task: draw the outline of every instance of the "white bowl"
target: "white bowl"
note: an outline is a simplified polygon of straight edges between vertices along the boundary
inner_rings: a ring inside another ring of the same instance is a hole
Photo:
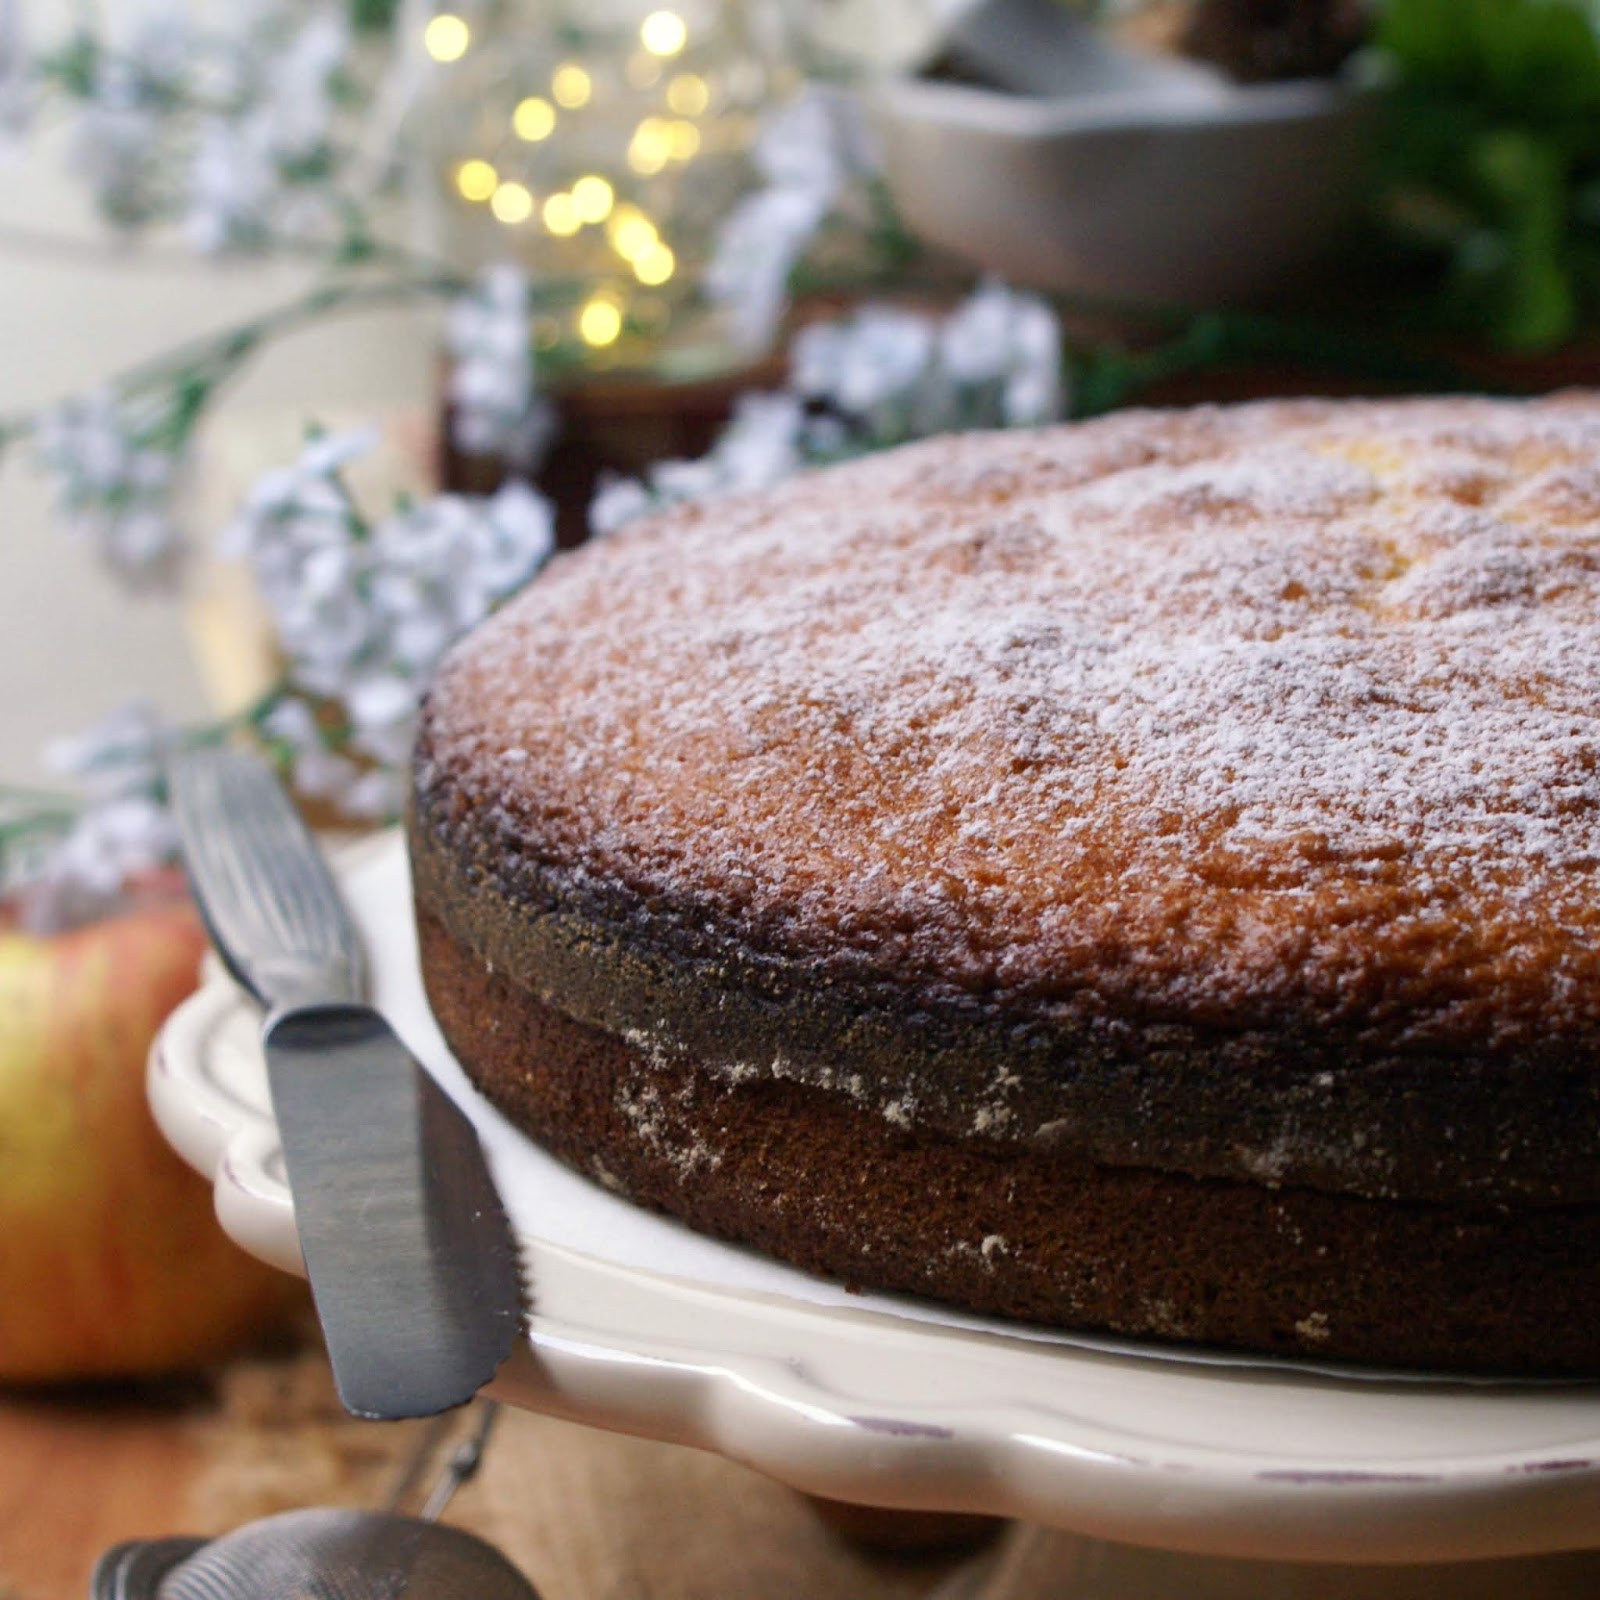
[[[901,216],[918,236],[1017,284],[1135,301],[1190,305],[1246,304],[1274,294],[1312,266],[1356,216],[1374,106],[1370,97],[1333,81],[1308,81],[1234,87],[1202,69],[1171,63],[1141,84],[1053,97],[1007,93],[908,76],[889,76],[862,93],[881,145],[886,179]]]

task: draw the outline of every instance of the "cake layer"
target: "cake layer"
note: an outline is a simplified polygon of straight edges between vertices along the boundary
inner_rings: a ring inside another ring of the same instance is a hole
[[[418,916],[429,1001],[452,1048],[490,1099],[571,1165],[633,1200],[843,1281],[928,1295],[991,1313],[1054,1325],[1271,1352],[1449,1371],[1596,1376],[1600,1369],[1600,1207],[1467,1208],[1400,1204],[1083,1162],[998,1139],[957,1138],[897,1125],[825,1088],[764,1075],[736,1083],[689,1060],[665,1058],[566,1016],[485,963],[427,910]]]
[[[899,1128],[918,1128],[951,1140],[1005,1137],[1006,1144],[1085,1160],[1381,1198],[1476,1204],[1565,1204],[1600,1200],[1595,1072],[1561,1041],[1514,1064],[1462,1050],[1379,1054],[1358,1029],[1222,1030],[1130,1018],[1019,1020],[976,999],[923,993],[821,955],[753,949],[718,927],[707,908],[657,897],[647,902],[553,868],[533,869],[511,840],[463,839],[430,808],[451,791],[437,782],[413,812],[410,853],[419,906],[441,920],[486,966],[565,1014],[658,1056],[677,1058],[732,1084],[764,1079],[815,1086]]]

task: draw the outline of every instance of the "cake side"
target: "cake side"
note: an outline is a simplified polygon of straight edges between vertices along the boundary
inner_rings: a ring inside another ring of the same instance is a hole
[[[1460,1372],[1594,1377],[1600,1370],[1600,1207],[1466,1208],[1400,1204],[1092,1163],[1001,1141],[973,1141],[895,1125],[842,1095],[789,1079],[758,1077],[738,1083],[576,1022],[493,970],[425,910],[418,924],[430,1003],[450,1044],[488,1098],[572,1166],[628,1198],[842,1281],[932,1296],[985,1312],[1044,1324],[1301,1356]]]
[[[1549,1205],[1600,1199],[1594,1132],[1600,1107],[1600,905],[1589,891],[1600,852],[1600,403],[1580,398],[1548,403],[1293,404],[1118,418],[1039,434],[944,440],[809,477],[775,494],[679,512],[559,562],[449,660],[425,709],[412,828],[419,902],[489,966],[573,1018],[736,1081],[762,1076],[842,1091],[891,1125],[1187,1174],[1419,1201]]]
[[[815,958],[753,952],[718,932],[700,907],[637,901],[555,871],[511,873],[509,851],[470,851],[419,802],[411,815],[410,850],[417,903],[484,965],[560,1012],[657,1058],[682,1060],[727,1082],[788,1081],[833,1093],[890,1125],[1116,1165],[1134,1162],[1181,1174],[1417,1201],[1557,1205],[1600,1198],[1594,1151],[1595,1077],[1557,1044],[1520,1071],[1460,1053],[1380,1054],[1359,1031],[1220,1030],[1127,1018],[1064,1016],[1024,1024],[974,999],[931,998],[885,977],[841,973]],[[662,924],[697,930],[693,938],[661,939]]]

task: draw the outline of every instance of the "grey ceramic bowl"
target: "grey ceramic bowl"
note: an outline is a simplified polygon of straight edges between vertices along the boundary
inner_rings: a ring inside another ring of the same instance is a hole
[[[1015,27],[1004,30],[984,62],[1023,92],[1008,92],[904,74],[884,76],[861,93],[881,145],[887,180],[903,217],[921,237],[1018,284],[1170,303],[1241,303],[1265,298],[1313,264],[1355,216],[1373,112],[1371,98],[1334,81],[1304,81],[1239,87],[1192,63],[1149,59],[1071,39],[1031,39]]]

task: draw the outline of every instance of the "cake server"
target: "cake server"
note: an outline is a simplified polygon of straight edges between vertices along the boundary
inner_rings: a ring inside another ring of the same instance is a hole
[[[213,940],[230,971],[267,1009],[262,1039],[302,1252],[342,1402],[355,1415],[377,1418],[421,1417],[463,1403],[492,1378],[520,1330],[521,1298],[517,1249],[475,1131],[366,999],[366,973],[360,942],[338,890],[303,822],[266,765],[243,750],[213,746],[179,754],[168,765],[169,790],[190,880]]]

